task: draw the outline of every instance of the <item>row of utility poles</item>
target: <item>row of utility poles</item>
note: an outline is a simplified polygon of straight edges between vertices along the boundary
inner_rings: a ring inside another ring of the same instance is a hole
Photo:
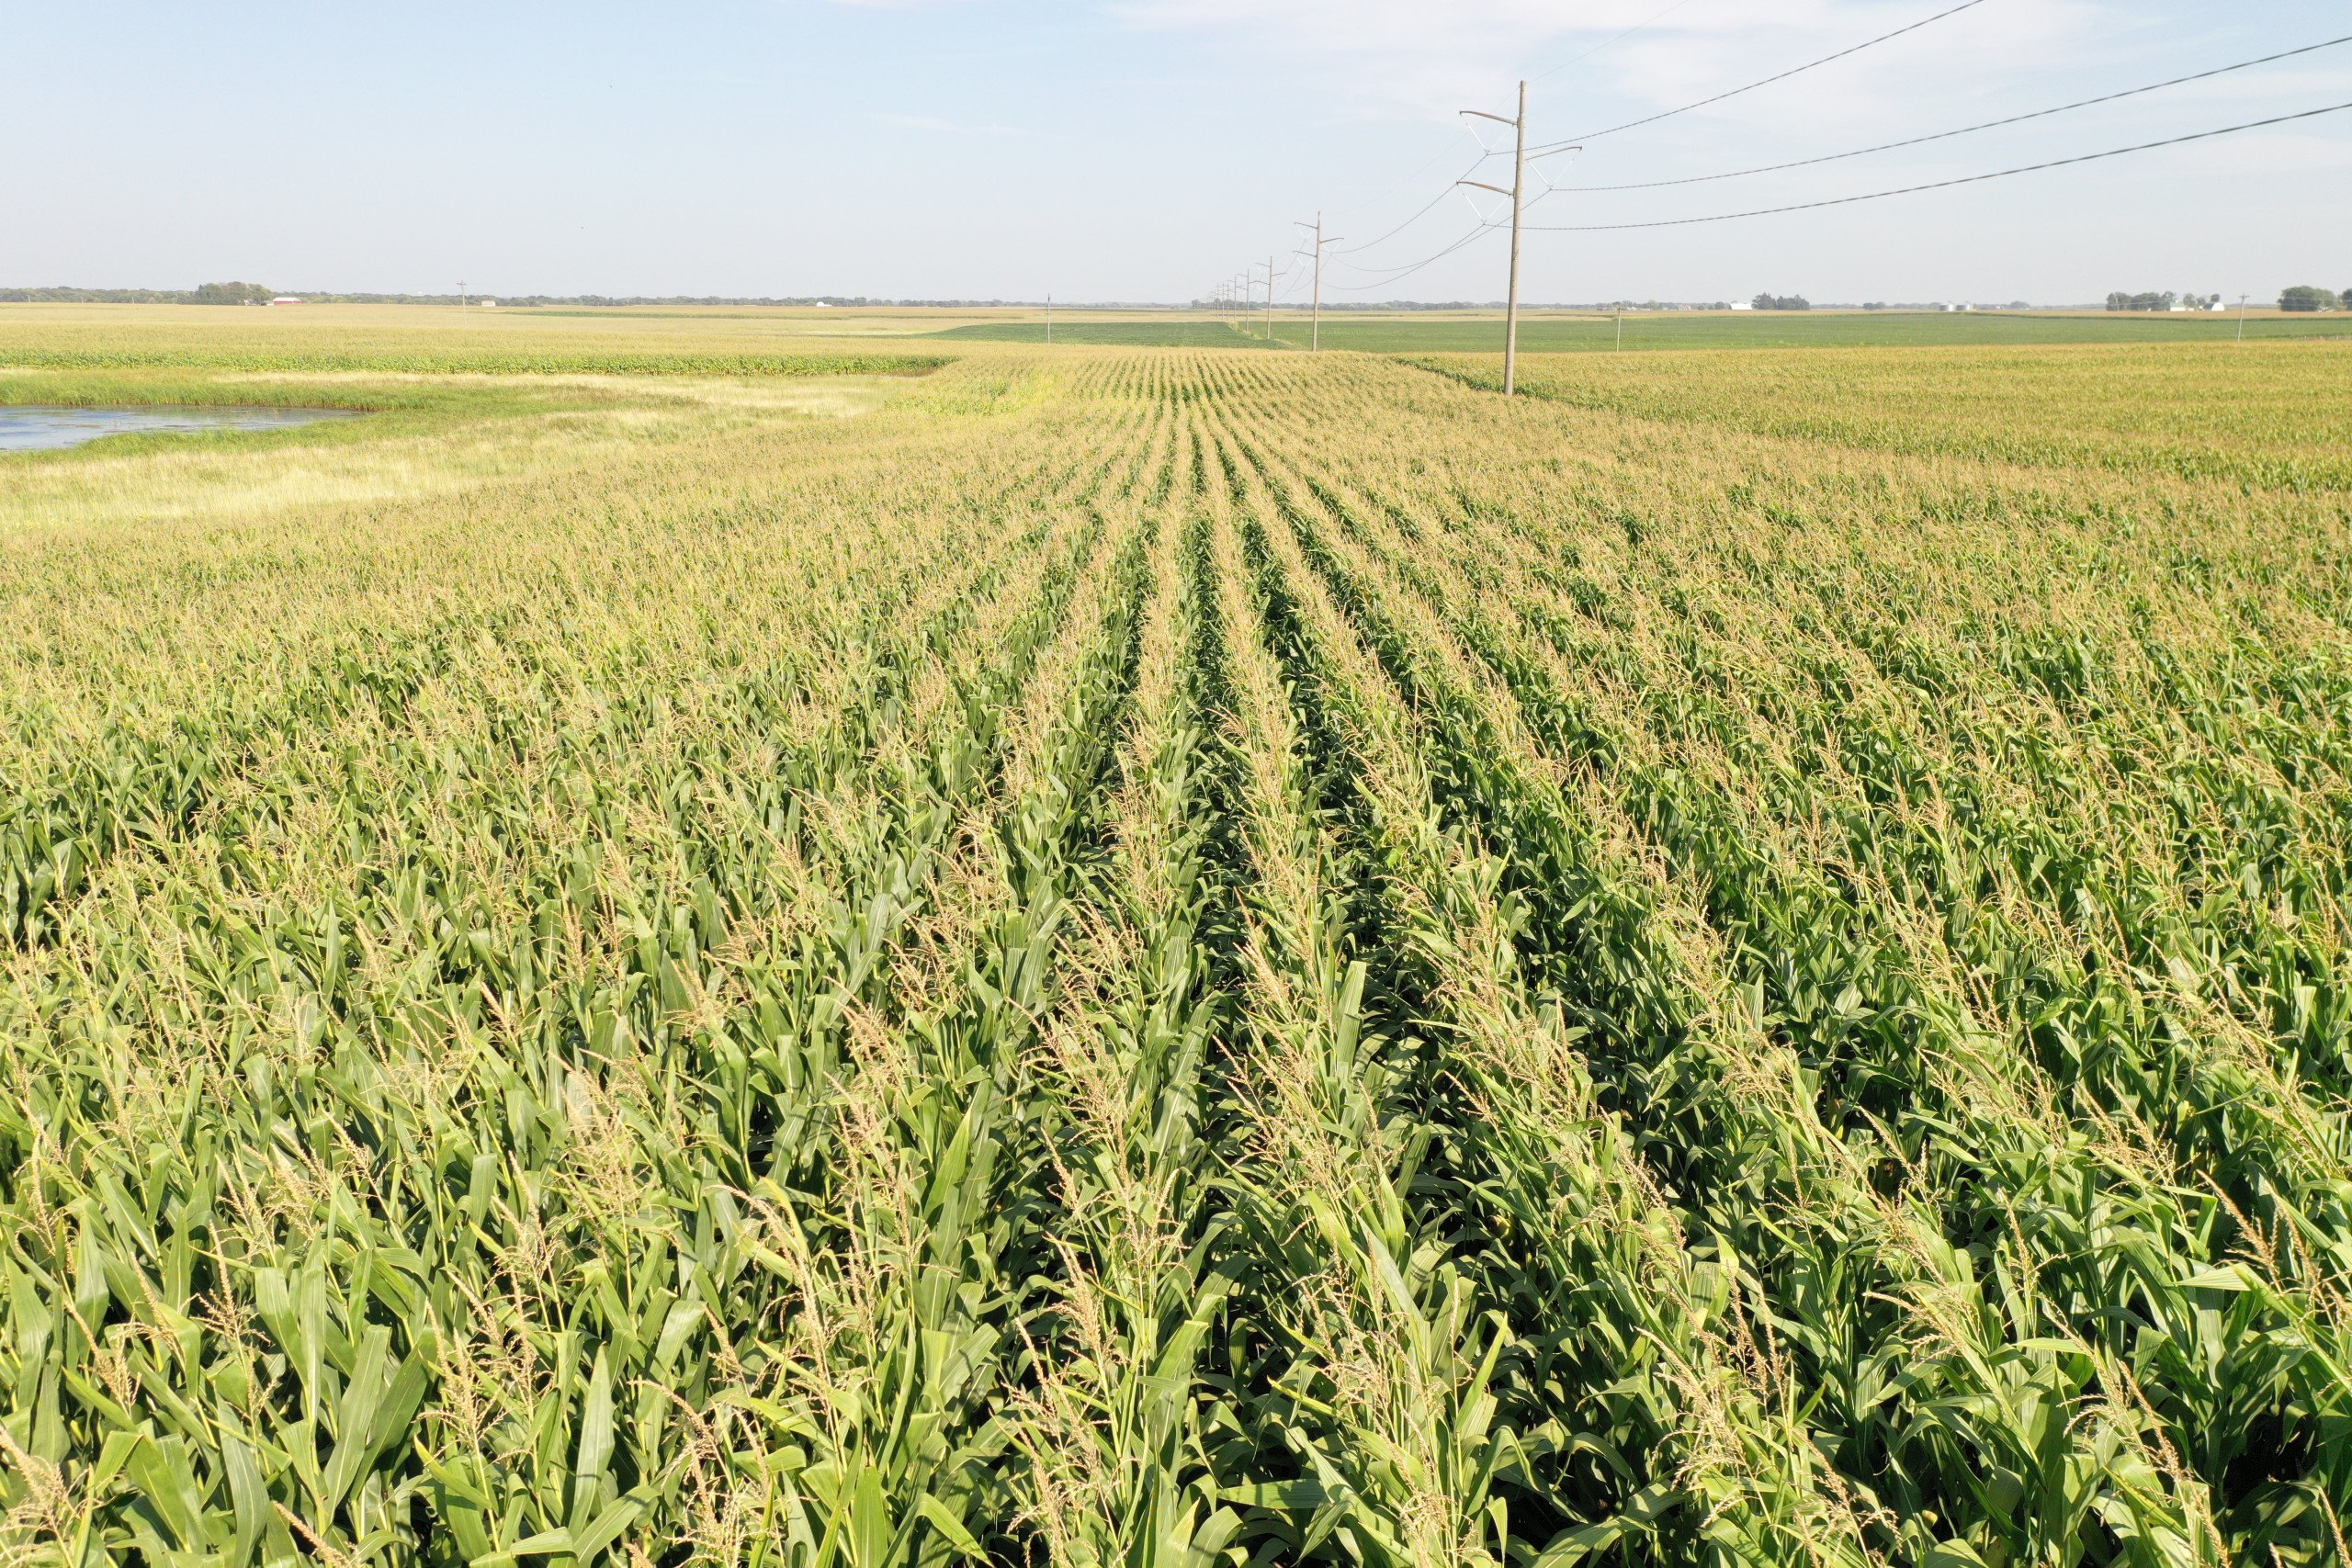
[[[1258,310],[1259,267],[1255,265],[1222,283],[1209,302],[1222,313],[1237,317],[1237,323]],[[1339,242],[1340,236],[1326,236],[1321,213],[1311,224],[1300,220],[1298,226],[1312,232],[1311,248],[1302,248],[1293,254],[1313,259],[1311,350],[1319,350],[1323,258],[1326,247]],[[1262,333],[1265,341],[1273,341],[1273,313],[1275,287],[1283,271],[1278,255],[1271,255],[1264,265]]]
[[[1464,179],[1456,183],[1494,192],[1510,198],[1511,232],[1507,298],[1504,394],[1515,395],[1522,227],[1526,170],[1529,158],[1527,141],[1527,83],[1519,83],[1517,114],[1510,118],[1477,109],[1460,112],[1512,127],[1514,138],[1512,179],[1509,188],[1477,180]],[[1324,260],[1327,248],[1342,238],[1325,234],[1322,213],[1310,224],[1301,221],[1297,226],[1311,231],[1311,245],[1294,254],[1312,261],[1312,305],[1309,351],[1318,351]],[[1265,337],[1272,342],[1275,265],[1272,257],[1267,265]],[[1538,157],[1578,150],[1568,145],[1540,150]]]
[[[1507,187],[1465,178],[1456,183],[1493,192],[1510,198],[1511,236],[1507,295],[1504,394],[1515,396],[1522,223],[1526,169],[1529,159],[1527,141],[1527,83],[1519,83],[1517,115],[1506,117],[1475,109],[1460,112],[1512,127],[1514,138],[1512,183]],[[1327,248],[1342,238],[1325,234],[1322,213],[1311,224],[1301,220],[1296,226],[1311,231],[1311,243],[1293,254],[1312,262],[1311,352],[1319,351],[1323,270]],[[1256,304],[1257,269],[1254,265],[1221,285],[1211,304],[1245,321]],[[1269,344],[1273,340],[1274,288],[1280,276],[1276,256],[1271,255],[1265,265],[1263,336]],[[1540,149],[1538,158],[1578,150],[1569,145]],[[1046,308],[1046,342],[1052,342],[1050,299]]]

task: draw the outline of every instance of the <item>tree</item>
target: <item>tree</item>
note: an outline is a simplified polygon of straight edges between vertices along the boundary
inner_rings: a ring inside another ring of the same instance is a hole
[[[2312,286],[2295,286],[2283,290],[2278,306],[2282,311],[2300,312],[2313,312],[2333,308],[2340,303],[2339,298],[2331,291]]]
[[[1808,299],[1802,296],[1777,296],[1768,293],[1758,293],[1752,301],[1752,308],[1758,310],[1809,310],[1811,307]]]
[[[239,305],[266,302],[273,297],[273,290],[262,285],[239,282],[203,283],[195,292],[194,302],[201,304]]]
[[[2345,289],[2340,297],[2343,307],[2347,310],[2352,310],[2352,288]]]

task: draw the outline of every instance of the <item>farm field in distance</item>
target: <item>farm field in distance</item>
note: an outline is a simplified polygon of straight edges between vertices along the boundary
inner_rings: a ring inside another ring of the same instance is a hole
[[[2323,341],[1775,344],[1764,337],[1633,355],[1528,353],[1507,401],[1479,321],[1326,323],[1326,354],[1014,340],[1001,313],[0,308],[0,404],[254,403],[368,412],[295,430],[132,436],[0,458],[0,1555],[21,1564],[1334,1564],[2340,1565],[2352,1493],[2352,344]]]
[[[1621,322],[1606,313],[1528,312],[1521,322],[1521,349],[1534,354],[1765,348],[1979,346],[2154,343],[2212,344],[2234,341],[2240,328],[2236,316],[1965,312],[1940,313],[1818,310],[1789,313],[1627,312]],[[1505,327],[1498,310],[1430,311],[1389,314],[1327,313],[1321,325],[1324,348],[1408,355],[1501,353]],[[1226,318],[1199,313],[1057,313],[1054,327],[1056,344],[1266,348],[1262,317]],[[2246,338],[2330,338],[2352,336],[2352,316],[2256,312],[2243,326]],[[1030,310],[939,329],[935,335],[952,341],[991,341],[1044,345],[1043,314]],[[1313,332],[1301,309],[1288,304],[1277,309],[1272,343],[1285,348],[1306,349]]]

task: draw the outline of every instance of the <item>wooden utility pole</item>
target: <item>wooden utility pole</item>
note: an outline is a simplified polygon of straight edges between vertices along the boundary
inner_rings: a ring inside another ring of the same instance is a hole
[[[1052,305],[1051,295],[1047,294],[1046,298],[1045,311],[1045,342],[1049,346],[1053,341]]]
[[[1511,238],[1507,314],[1504,396],[1514,395],[1519,309],[1524,174],[1526,162],[1527,85],[1523,79],[1519,85],[1518,113],[1513,119],[1475,109],[1461,112],[1513,126],[1515,133],[1513,185],[1507,190],[1484,182],[1466,180],[1459,182],[1509,197],[1511,203]]]
[[[1276,259],[1271,253],[1267,267],[1268,273],[1266,306],[1264,326],[1265,340],[1270,345],[1273,340],[1273,310]]]
[[[1516,140],[1512,189],[1512,221],[1507,310],[1507,333],[1505,375],[1505,395],[1514,395],[1520,293],[1523,185],[1526,157],[1527,85],[1523,79],[1519,85],[1518,110],[1515,122]]]
[[[1324,249],[1328,244],[1338,243],[1341,237],[1326,237],[1323,232],[1323,217],[1319,212],[1312,227],[1314,236],[1312,255],[1314,264],[1312,320],[1310,352],[1319,352],[1320,296]],[[1308,226],[1302,221],[1299,226]]]
[[[1315,241],[1310,339],[1310,352],[1319,352],[1320,298],[1324,242],[1322,214],[1318,212],[1315,228]]]

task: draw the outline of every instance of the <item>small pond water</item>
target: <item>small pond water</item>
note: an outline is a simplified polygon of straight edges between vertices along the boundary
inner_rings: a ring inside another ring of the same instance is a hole
[[[0,452],[68,447],[107,436],[125,434],[194,433],[219,430],[270,430],[356,416],[362,411],[301,408],[171,405],[80,407],[43,405],[0,405]]]

